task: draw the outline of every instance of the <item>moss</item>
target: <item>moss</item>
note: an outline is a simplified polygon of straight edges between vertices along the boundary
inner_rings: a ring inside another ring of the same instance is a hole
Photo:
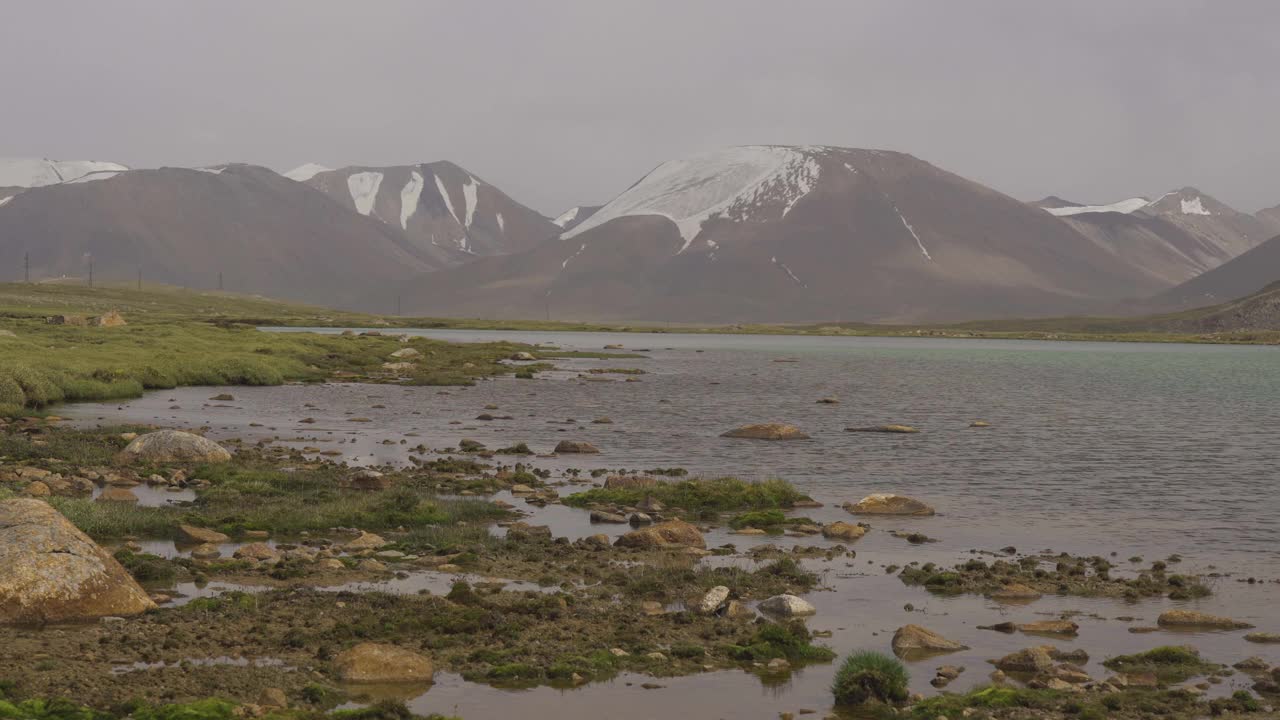
[[[564,498],[565,504],[576,507],[584,507],[593,503],[625,505],[635,505],[650,497],[656,499],[670,507],[676,507],[695,513],[705,510],[719,512],[752,510],[786,509],[807,497],[788,482],[778,479],[752,482],[730,477],[712,479],[693,479],[670,483],[661,482],[648,487],[620,488],[610,489],[596,488]]]
[[[730,657],[742,662],[766,662],[770,660],[781,658],[793,663],[828,662],[835,658],[835,653],[826,647],[812,644],[812,636],[801,621],[782,624],[767,624],[762,626],[748,644],[737,646],[732,646],[728,649]]]
[[[1203,660],[1195,649],[1181,646],[1162,646],[1144,652],[1113,657],[1103,662],[1104,667],[1117,672],[1130,673],[1154,673],[1161,682],[1174,683],[1183,681],[1191,677],[1210,673],[1218,669],[1218,665]]]
[[[176,575],[175,566],[165,558],[147,553],[134,553],[123,548],[114,554],[114,558],[140,583],[157,582],[172,582]]]

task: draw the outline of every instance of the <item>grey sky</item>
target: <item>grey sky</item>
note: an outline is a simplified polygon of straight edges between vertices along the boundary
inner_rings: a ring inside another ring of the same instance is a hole
[[[1280,2],[1143,0],[864,2],[523,0],[234,2],[2,0],[0,12],[0,155],[113,160],[140,167],[246,161],[285,170],[310,160],[331,166],[453,160],[548,215],[571,205],[605,202],[663,159],[729,143],[828,144],[901,150],[1025,200],[1052,193],[1083,202],[1103,202],[1191,185],[1245,211],[1280,203],[1280,78]]]

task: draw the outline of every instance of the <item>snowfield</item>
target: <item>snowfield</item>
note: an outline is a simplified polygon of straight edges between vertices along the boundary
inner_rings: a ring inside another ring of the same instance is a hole
[[[1209,211],[1204,208],[1202,198],[1198,196],[1192,199],[1181,199],[1180,204],[1182,214],[1197,215],[1212,215]]]
[[[39,187],[72,181],[96,172],[121,172],[130,169],[118,163],[94,161],[57,161],[39,158],[0,158],[0,186],[19,187]]]
[[[584,222],[562,236],[568,239],[621,217],[651,215],[666,217],[676,224],[685,243],[679,252],[684,252],[698,235],[704,222],[718,216],[737,222],[784,215],[815,186],[821,168],[813,155],[815,150],[776,146],[741,146],[721,149],[663,163]]]
[[[362,172],[350,175],[347,179],[348,188],[357,212],[363,215],[370,215],[384,174],[378,172]]]
[[[1124,214],[1130,214],[1150,204],[1146,198],[1136,197],[1105,205],[1053,208],[1043,208],[1047,212],[1056,216],[1068,216],[1089,213],[1095,213],[1112,212]]]
[[[410,179],[401,191],[401,206],[400,221],[403,229],[407,229],[407,223],[416,211],[424,184],[423,176],[415,170],[410,172]]]
[[[299,182],[305,182],[321,172],[329,172],[331,169],[325,166],[314,163],[307,163],[282,174],[286,177]]]

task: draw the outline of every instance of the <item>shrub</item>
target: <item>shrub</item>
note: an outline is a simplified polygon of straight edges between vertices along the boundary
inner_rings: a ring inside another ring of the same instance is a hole
[[[858,705],[873,701],[885,703],[899,703],[907,699],[909,675],[902,663],[893,657],[875,651],[858,651],[847,657],[837,673],[832,689],[836,705]]]

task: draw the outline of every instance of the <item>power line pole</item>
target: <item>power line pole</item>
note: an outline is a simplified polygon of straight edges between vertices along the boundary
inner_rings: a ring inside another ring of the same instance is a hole
[[[396,299],[396,316],[401,316],[401,296],[397,294]]]
[[[91,258],[89,262],[88,275],[88,285],[91,289],[93,286],[93,262]]]
[[[142,288],[142,272],[139,267],[137,274],[137,288],[140,292]]]
[[[29,257],[29,253],[24,253],[24,276],[26,284],[30,284],[30,276]]]
[[[223,290],[223,273],[219,271],[218,276],[218,290],[221,291]]]

